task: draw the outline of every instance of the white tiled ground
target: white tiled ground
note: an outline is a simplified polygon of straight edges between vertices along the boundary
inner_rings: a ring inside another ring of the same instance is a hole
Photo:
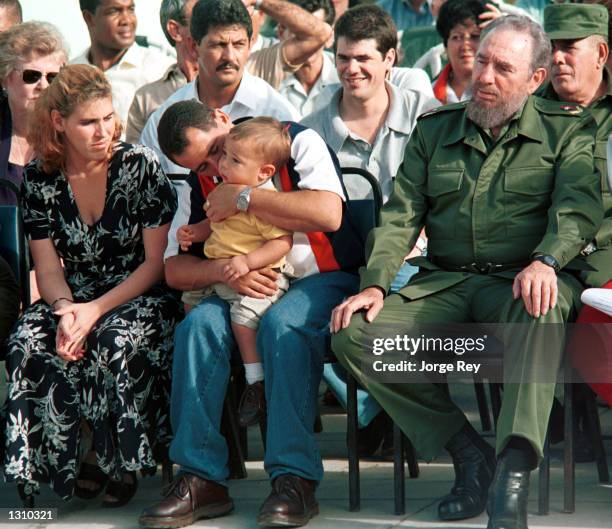
[[[323,416],[324,431],[320,436],[320,444],[325,463],[325,478],[317,492],[321,513],[308,524],[309,529],[344,529],[435,528],[481,528],[486,526],[486,515],[463,522],[444,524],[436,520],[437,501],[448,491],[452,483],[452,468],[448,459],[444,457],[434,464],[421,464],[421,475],[418,479],[406,481],[407,513],[403,517],[393,516],[393,492],[392,467],[391,463],[361,462],[362,510],[355,513],[348,512],[348,488],[344,415],[333,414]],[[595,465],[591,463],[576,465],[576,514],[562,514],[562,492],[561,447],[554,447],[551,480],[551,513],[546,516],[537,516],[537,475],[532,480],[529,523],[531,528],[554,528],[597,529],[612,528],[612,485],[598,484]],[[69,503],[63,503],[45,489],[37,501],[37,506],[59,507],[59,521],[48,525],[51,529],[74,529],[84,527],[95,529],[125,529],[138,527],[137,520],[140,511],[159,497],[161,480],[159,476],[141,481],[137,496],[128,506],[115,510],[102,508],[100,499],[89,501],[75,499]],[[216,529],[255,529],[257,525],[255,521],[259,506],[269,491],[267,476],[263,470],[261,447],[256,431],[252,430],[248,436],[252,460],[247,463],[248,479],[231,482],[231,493],[236,505],[234,513],[229,516],[213,520],[197,522],[194,527]],[[19,507],[19,502],[13,485],[1,484],[0,489],[0,507]],[[612,433],[612,410],[602,410],[603,430]],[[46,528],[45,524],[29,525],[0,523],[0,528],[27,527]],[[612,454],[612,442],[606,444],[608,454]],[[612,457],[608,457],[611,467]]]

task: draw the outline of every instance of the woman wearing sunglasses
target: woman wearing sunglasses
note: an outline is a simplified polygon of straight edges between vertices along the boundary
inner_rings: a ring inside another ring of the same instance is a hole
[[[36,100],[67,60],[67,54],[62,36],[54,26],[39,22],[28,22],[14,26],[0,34],[0,82],[4,90],[0,97],[0,178],[8,179],[20,186],[23,168],[33,157],[34,153],[26,138],[27,116]],[[0,187],[0,204],[15,204],[17,200],[12,192]]]
[[[103,506],[114,507],[126,504],[136,492],[136,471],[155,473],[155,455],[168,444],[170,433],[168,410],[173,330],[181,314],[179,301],[163,286],[163,257],[168,231],[176,206],[176,196],[154,153],[145,147],[118,142],[122,128],[113,108],[110,84],[99,69],[86,65],[66,65],[34,105],[27,135],[37,158],[25,167],[22,188],[24,220],[42,299],[25,310],[9,339],[6,363],[8,394],[5,410],[6,446],[4,470],[7,480],[19,483],[22,497],[38,490],[38,483],[50,483],[54,491],[66,500],[74,495],[90,499],[105,491]]]

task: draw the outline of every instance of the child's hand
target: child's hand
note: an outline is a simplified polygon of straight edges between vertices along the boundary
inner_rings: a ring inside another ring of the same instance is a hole
[[[182,225],[177,231],[177,239],[180,246],[181,250],[187,251],[193,242],[195,234],[193,229],[188,225]]]
[[[227,281],[232,281],[240,277],[245,275],[251,271],[248,265],[246,256],[242,255],[232,257],[230,261],[223,269],[223,273]]]

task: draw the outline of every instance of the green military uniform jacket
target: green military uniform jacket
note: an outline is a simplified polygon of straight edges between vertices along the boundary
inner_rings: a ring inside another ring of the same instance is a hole
[[[496,141],[466,117],[466,102],[446,106],[422,115],[406,148],[391,197],[382,210],[380,226],[370,233],[366,247],[368,262],[361,275],[361,288],[378,285],[387,291],[405,256],[415,243],[421,228],[425,225],[428,238],[428,258],[412,260],[422,268],[399,293],[407,298],[416,299],[460,283],[471,274],[455,270],[470,263],[502,265],[507,269],[496,274],[511,278],[537,253],[552,254],[562,267],[566,266],[594,236],[602,221],[603,213],[599,176],[593,166],[595,123],[590,114],[581,107],[530,96],[523,107],[504,129]]]
[[[594,154],[596,167],[601,174],[601,189],[603,194],[604,218],[602,225],[595,238],[596,245],[598,250],[588,256],[586,262],[597,270],[584,272],[582,279],[590,286],[598,287],[612,279],[612,191],[609,187],[607,180],[607,164],[606,153],[608,137],[612,134],[612,72],[607,69],[603,72],[608,84],[607,92],[587,108],[597,122],[597,128],[595,150]],[[552,100],[559,100],[551,82],[544,92],[543,96]]]

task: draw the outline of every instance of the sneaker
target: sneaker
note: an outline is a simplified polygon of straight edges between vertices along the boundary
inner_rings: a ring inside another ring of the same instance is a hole
[[[266,414],[265,387],[263,381],[259,381],[252,384],[248,384],[241,398],[238,413],[238,421],[241,427],[247,427],[255,425],[265,418]]]

